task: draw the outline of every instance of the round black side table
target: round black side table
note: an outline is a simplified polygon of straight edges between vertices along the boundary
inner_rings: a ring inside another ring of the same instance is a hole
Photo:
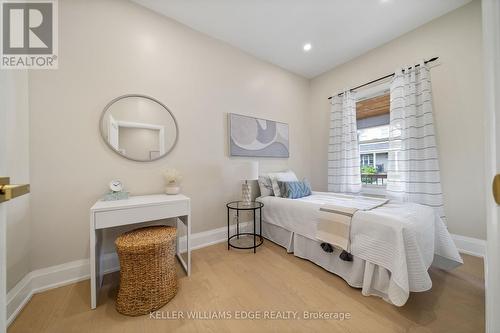
[[[253,249],[253,252],[256,253],[256,248],[263,244],[262,229],[262,208],[264,204],[257,202],[244,203],[241,201],[235,201],[227,204],[227,216],[228,238],[227,245],[228,243],[228,250],[232,247],[238,249]],[[240,233],[239,228],[239,211],[249,211],[253,211],[253,232],[244,232]],[[243,235],[248,235],[253,236],[253,246],[249,246],[245,247],[231,244],[231,239],[235,238],[239,239]],[[236,213],[236,220],[237,224],[236,229],[236,234],[231,236],[230,231],[230,211],[235,209]],[[260,222],[259,234],[256,233],[256,210],[259,210],[259,224]],[[260,239],[258,244],[256,240],[257,236]]]

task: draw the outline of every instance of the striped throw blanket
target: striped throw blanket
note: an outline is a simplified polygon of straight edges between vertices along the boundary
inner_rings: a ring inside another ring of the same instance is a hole
[[[365,197],[345,196],[339,196],[339,200],[334,204],[326,204],[319,208],[319,221],[316,233],[316,238],[321,241],[325,242],[349,252],[350,252],[350,234],[352,217],[353,217],[357,210],[370,210],[381,206],[387,203],[388,199],[382,199]]]

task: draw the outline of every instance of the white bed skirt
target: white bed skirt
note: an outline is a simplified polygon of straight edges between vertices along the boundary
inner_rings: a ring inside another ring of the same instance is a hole
[[[402,289],[394,283],[388,270],[382,267],[353,256],[353,261],[344,261],[339,258],[340,250],[335,248],[333,253],[328,253],[322,250],[319,241],[310,239],[276,225],[263,221],[262,229],[262,233],[264,237],[285,248],[288,253],[292,253],[298,257],[309,260],[322,267],[326,270],[339,276],[347,282],[350,286],[362,289],[362,294],[366,296],[378,296],[390,303],[397,306],[401,306],[405,304],[409,297],[409,293]],[[425,291],[423,290],[410,290],[413,291]]]

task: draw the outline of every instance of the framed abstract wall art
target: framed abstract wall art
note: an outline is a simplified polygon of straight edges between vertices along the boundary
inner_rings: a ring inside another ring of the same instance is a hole
[[[228,115],[230,143],[229,144],[230,156],[266,157],[289,158],[289,128],[288,124],[259,118],[230,113]]]

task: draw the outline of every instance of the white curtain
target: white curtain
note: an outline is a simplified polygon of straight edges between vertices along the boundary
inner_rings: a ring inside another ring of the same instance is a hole
[[[356,103],[353,93],[346,91],[340,96],[334,96],[331,101],[331,110],[328,155],[328,191],[332,192],[351,193],[359,193],[361,189],[360,160],[356,120]]]
[[[409,202],[414,202],[435,208],[441,218],[446,222],[445,218],[440,178],[440,171],[438,159],[438,150],[436,145],[432,103],[431,83],[428,68],[423,61],[417,66],[401,69],[396,72],[390,88],[390,119],[389,158],[387,188],[387,193],[389,197]]]

